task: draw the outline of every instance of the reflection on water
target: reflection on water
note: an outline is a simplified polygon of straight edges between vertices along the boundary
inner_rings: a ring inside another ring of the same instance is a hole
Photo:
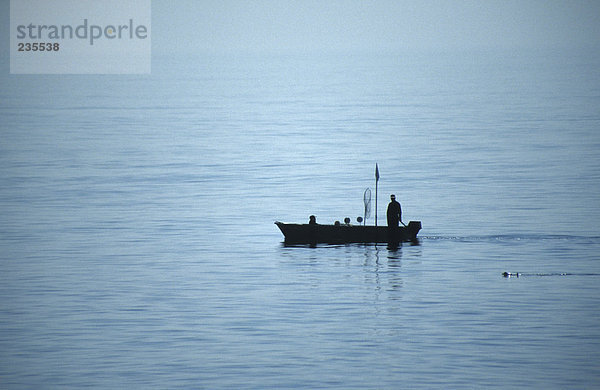
[[[391,247],[385,245],[346,244],[348,245],[320,245],[316,247],[310,247],[309,245],[293,246],[282,245],[283,252],[282,257],[288,259],[290,263],[285,264],[295,264],[299,267],[307,266],[316,267],[324,274],[329,273],[328,277],[332,282],[340,276],[360,269],[366,283],[366,295],[371,291],[392,291],[399,290],[402,286],[402,271],[403,245]],[[410,257],[414,259],[420,256],[421,248],[417,246],[410,246]]]

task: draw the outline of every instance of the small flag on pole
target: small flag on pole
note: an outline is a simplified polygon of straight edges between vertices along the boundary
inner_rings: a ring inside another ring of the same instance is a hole
[[[376,187],[375,206],[375,226],[377,226],[377,221],[378,215],[377,211],[378,207],[378,181],[380,177],[378,168],[378,164],[376,162],[375,178],[376,176]]]

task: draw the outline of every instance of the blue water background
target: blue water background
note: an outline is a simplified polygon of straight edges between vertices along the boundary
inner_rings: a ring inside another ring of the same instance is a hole
[[[591,52],[480,52],[456,53],[241,55],[203,55],[187,58],[154,57],[152,75],[132,76],[74,75],[0,76],[0,388],[329,388],[595,388],[600,384],[600,54]],[[378,217],[383,224],[388,196],[394,192],[402,204],[404,220],[422,220],[421,242],[394,250],[372,245],[286,247],[274,221],[305,222],[312,213],[321,224],[363,215],[363,191],[370,186],[375,203],[375,163],[380,169]],[[518,278],[503,278],[503,271],[524,273]]]

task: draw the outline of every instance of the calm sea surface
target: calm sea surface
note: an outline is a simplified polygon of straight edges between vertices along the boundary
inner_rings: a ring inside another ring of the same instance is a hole
[[[310,388],[339,389],[455,388],[599,388],[600,382],[600,57],[597,53],[494,53],[365,55],[215,56],[169,59],[156,56],[150,76],[0,76],[0,388],[191,388],[221,389]],[[402,204],[405,221],[422,220],[421,243],[390,250],[381,245],[286,247],[274,221],[306,222],[312,213],[321,224],[363,215],[363,190],[375,187],[374,164],[380,165],[378,213],[382,224],[389,195],[394,192]],[[504,271],[523,274],[519,277],[503,278]]]

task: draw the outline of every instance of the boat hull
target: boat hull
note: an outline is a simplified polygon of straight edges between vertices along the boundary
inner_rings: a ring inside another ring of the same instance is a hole
[[[275,222],[285,237],[285,244],[311,244],[324,243],[331,244],[354,243],[397,243],[417,240],[417,235],[421,228],[421,221],[410,221],[408,225],[390,229],[386,226],[340,225],[298,224],[290,224],[279,222]]]

